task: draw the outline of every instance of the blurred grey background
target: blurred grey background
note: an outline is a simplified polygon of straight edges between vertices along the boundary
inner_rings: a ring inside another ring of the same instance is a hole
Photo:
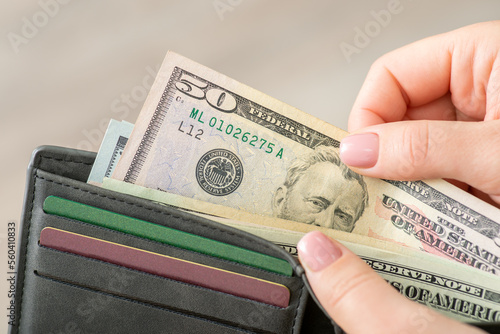
[[[419,39],[477,22],[497,19],[500,15],[500,1],[437,0],[362,0],[358,1],[296,0],[267,1],[261,0],[149,1],[113,0],[109,1],[19,0],[2,3],[0,50],[0,142],[2,146],[0,198],[0,272],[7,272],[7,222],[13,221],[19,224],[25,180],[25,172],[32,150],[39,145],[57,145],[96,151],[110,117],[135,122],[155,74],[167,51],[172,50],[341,128],[347,129],[347,119],[352,104],[372,62],[384,53]],[[0,299],[7,301],[7,285],[2,275],[0,281]],[[8,320],[2,316],[0,333]]]

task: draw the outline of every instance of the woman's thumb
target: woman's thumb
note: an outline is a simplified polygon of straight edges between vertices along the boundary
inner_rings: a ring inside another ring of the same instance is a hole
[[[337,324],[348,333],[416,333],[422,330],[422,321],[425,321],[425,331],[435,333],[448,333],[472,332],[473,328],[452,320],[402,296],[362,260],[342,245],[318,231],[314,231],[304,236],[298,244],[299,258],[306,271],[307,278],[317,298],[323,307]]]

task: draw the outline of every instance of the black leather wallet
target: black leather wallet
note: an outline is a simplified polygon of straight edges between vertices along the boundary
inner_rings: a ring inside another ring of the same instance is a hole
[[[302,267],[288,252],[270,242],[245,232],[157,203],[86,184],[96,153],[47,146],[38,148],[33,154],[29,168],[21,230],[20,248],[18,252],[17,284],[15,302],[15,326],[10,327],[10,333],[254,333],[313,333],[340,332],[311,297]],[[46,227],[52,227],[203,264],[283,284],[291,291],[289,307],[282,308],[219,292],[108,263],[40,246],[39,241],[41,230]],[[53,195],[241,247],[288,261],[295,271],[291,277],[228,261],[82,222],[45,213],[42,206],[45,199]]]
[[[9,327],[10,333],[81,333],[314,333],[344,333],[324,312],[311,290],[302,267],[288,252],[270,242],[245,232],[158,203],[97,187],[86,183],[95,158],[95,153],[64,148],[46,146],[35,149],[29,166],[18,254],[14,326]],[[40,232],[46,227],[52,227],[137,248],[247,275],[285,285],[290,290],[290,303],[285,309],[108,263],[44,247],[39,244]],[[291,277],[179,248],[79,221],[45,213],[42,206],[45,199],[52,195],[56,196],[233,245],[288,261],[294,270]],[[498,324],[476,325],[491,332],[498,332]]]

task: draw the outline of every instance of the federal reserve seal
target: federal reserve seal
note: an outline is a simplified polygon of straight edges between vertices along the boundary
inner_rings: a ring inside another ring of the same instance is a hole
[[[215,196],[224,196],[229,194],[236,190],[242,182],[243,174],[243,168],[240,160],[233,152],[223,149],[214,149],[204,154],[199,161],[196,167],[196,178],[201,188],[206,192]]]

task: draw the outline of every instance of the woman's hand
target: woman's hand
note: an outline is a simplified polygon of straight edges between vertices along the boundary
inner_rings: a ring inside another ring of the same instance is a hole
[[[341,141],[340,156],[344,163],[360,174],[393,180],[414,180],[434,178],[447,178],[464,189],[493,204],[500,205],[500,21],[477,24],[419,41],[385,55],[374,63],[352,109],[349,121],[350,135]],[[308,279],[317,297],[330,316],[348,333],[472,333],[480,330],[450,319],[403,297],[354,254],[337,242],[318,232],[313,232],[303,237],[298,246],[300,260],[305,268]]]
[[[397,180],[412,180],[436,178],[444,178],[458,180],[455,184],[498,207],[500,200],[500,21],[476,24],[419,41],[384,55],[373,64],[362,87],[351,112],[349,120],[349,130],[352,134],[344,139],[341,144],[340,154],[343,161],[358,173],[369,176]]]

